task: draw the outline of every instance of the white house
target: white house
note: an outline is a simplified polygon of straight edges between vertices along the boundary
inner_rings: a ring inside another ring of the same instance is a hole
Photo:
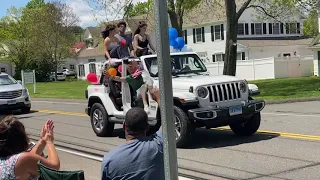
[[[312,51],[307,46],[312,42],[313,38],[307,37],[303,37],[303,24],[305,17],[299,14],[298,15],[294,15],[290,21],[281,23],[274,21],[260,21],[258,17],[255,9],[250,8],[245,10],[241,17],[239,18],[238,29],[238,41],[237,46],[238,56],[238,60],[257,59],[271,57],[293,57],[313,55]],[[206,2],[202,2],[205,3],[186,15],[183,28],[185,41],[192,49],[200,54],[203,58],[207,58],[210,62],[223,61],[224,57],[226,41],[225,42],[226,32],[226,21],[224,7],[214,7],[206,5]],[[238,5],[237,4],[238,9],[242,6],[241,1],[237,1]]]

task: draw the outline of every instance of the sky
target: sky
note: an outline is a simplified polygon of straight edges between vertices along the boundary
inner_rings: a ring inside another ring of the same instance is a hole
[[[79,25],[84,28],[91,26],[97,26],[99,21],[100,22],[104,20],[112,20],[117,19],[116,15],[118,15],[116,8],[118,9],[119,5],[114,3],[113,7],[108,8],[107,11],[109,11],[114,12],[111,14],[105,11],[97,11],[96,4],[90,4],[90,7],[86,0],[64,0],[64,1],[68,6],[72,8],[74,13],[78,16],[80,20],[80,24]],[[11,6],[15,6],[17,8],[24,7],[31,0],[0,0],[0,18],[6,15],[7,11]],[[134,4],[135,3],[139,1],[141,2],[146,0],[133,0]],[[122,2],[122,5],[120,5],[122,8],[124,0],[119,0],[117,1]],[[98,8],[100,7],[102,6],[98,6]]]

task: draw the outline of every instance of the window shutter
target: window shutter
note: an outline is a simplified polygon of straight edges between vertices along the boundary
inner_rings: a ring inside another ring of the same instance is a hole
[[[212,62],[216,62],[215,58],[215,54],[213,54],[212,57]]]
[[[284,34],[284,23],[281,23],[280,26],[280,33],[283,34]]]
[[[211,26],[211,40],[214,41],[214,26]]]
[[[196,40],[195,29],[193,29],[193,43],[196,43]]]
[[[263,23],[263,34],[267,34],[267,30],[266,23]]]
[[[290,31],[289,30],[290,27],[288,23],[286,23],[286,34],[289,34]]]
[[[220,27],[221,31],[221,40],[224,40],[224,24],[221,24],[221,29]]]
[[[249,35],[249,24],[247,23],[245,23],[245,34],[248,35]]]
[[[245,52],[242,52],[242,60],[245,60]]]
[[[272,23],[269,23],[269,34],[273,34],[273,28]]]
[[[225,61],[225,54],[222,54],[222,60]]]
[[[184,35],[185,39],[184,37],[185,44],[187,44],[187,36],[188,38],[187,34],[187,30],[184,30]]]
[[[299,35],[301,30],[300,29],[300,23],[297,23],[297,32]]]
[[[202,42],[205,42],[205,29],[206,28],[202,27]]]
[[[255,35],[255,28],[254,23],[251,23],[251,34],[254,35]]]

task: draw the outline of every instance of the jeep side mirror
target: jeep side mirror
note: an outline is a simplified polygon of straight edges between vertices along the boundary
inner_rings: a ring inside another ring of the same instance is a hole
[[[255,96],[260,94],[260,92],[258,88],[255,84],[248,84],[249,94],[249,96]]]

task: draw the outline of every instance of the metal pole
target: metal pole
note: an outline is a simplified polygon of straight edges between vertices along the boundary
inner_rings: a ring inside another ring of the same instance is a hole
[[[25,86],[24,77],[24,72],[25,71],[21,70],[21,75],[22,85]]]
[[[173,117],[173,98],[171,69],[170,54],[169,42],[168,29],[168,9],[166,0],[154,0],[155,18],[155,23],[156,35],[155,33],[156,40],[157,62],[158,60],[159,77],[161,100],[160,105],[161,115],[163,134],[164,156],[165,180],[178,180],[177,151],[176,153],[175,127]]]
[[[34,85],[34,94],[36,94],[36,79],[35,70],[33,70],[33,79],[34,83],[33,81]]]

